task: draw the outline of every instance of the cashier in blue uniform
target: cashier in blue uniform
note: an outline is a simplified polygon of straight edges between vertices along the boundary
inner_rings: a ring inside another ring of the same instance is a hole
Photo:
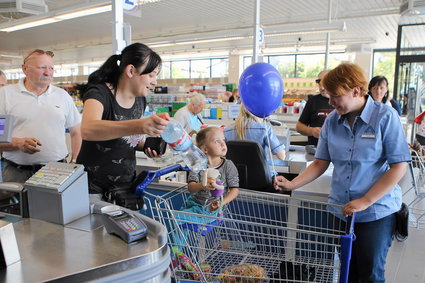
[[[330,193],[328,201],[333,204],[343,205],[342,211],[331,211],[339,218],[356,212],[355,224],[354,228],[356,239],[353,243],[353,248],[349,274],[349,282],[384,282],[386,256],[391,245],[393,233],[395,229],[396,213],[400,208],[402,195],[401,189],[397,184],[406,171],[406,162],[411,160],[410,153],[399,117],[395,110],[375,101],[370,97],[366,95],[368,84],[363,71],[358,65],[345,63],[330,71],[323,79],[323,85],[330,97],[328,102],[336,108],[326,119],[322,129],[314,161],[305,171],[291,181],[286,180],[282,175],[276,178],[275,186],[276,190],[294,190],[312,181],[322,175],[332,161],[334,167]]]

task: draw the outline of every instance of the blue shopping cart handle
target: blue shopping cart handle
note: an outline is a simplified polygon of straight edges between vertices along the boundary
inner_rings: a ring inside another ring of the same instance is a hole
[[[145,189],[151,184],[153,180],[159,177],[172,172],[177,171],[189,171],[190,169],[186,166],[184,167],[180,164],[176,164],[168,167],[162,168],[155,171],[144,170],[140,175],[146,175],[144,179],[141,183],[136,186],[135,192],[137,196],[142,197],[144,194]]]

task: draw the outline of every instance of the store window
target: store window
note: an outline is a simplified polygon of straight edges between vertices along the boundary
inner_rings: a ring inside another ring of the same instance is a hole
[[[171,69],[172,73],[171,74],[171,78],[176,79],[180,79],[189,78],[190,72],[190,61],[188,60],[184,61],[172,61],[171,64]]]
[[[163,61],[162,64],[160,72],[158,76],[158,79],[171,79],[171,62],[169,61]]]
[[[318,73],[324,69],[324,66],[325,54],[310,54],[308,55],[297,55],[296,76],[297,77],[303,78],[307,78],[316,77]]]
[[[401,39],[401,43],[400,55],[404,56],[411,55],[425,55],[425,48],[424,50],[425,42],[425,38],[421,35],[425,34],[425,25],[421,24],[416,24],[412,25],[407,25],[403,26],[402,34]]]
[[[205,59],[201,60],[191,60],[190,78],[208,78],[210,77],[211,65],[211,60],[209,59]]]
[[[296,56],[294,55],[285,55],[283,56],[267,56],[268,62],[270,64],[276,68],[279,71],[282,76],[282,78],[291,78],[295,77],[295,60]]]
[[[373,63],[372,76],[384,76],[388,79],[389,85],[389,89],[392,90],[394,86],[394,76],[395,70],[396,54],[396,50],[375,50],[373,54]]]
[[[325,53],[320,53],[318,54],[301,54],[279,55],[272,55],[264,56],[263,61],[272,65],[279,71],[283,78],[307,78],[316,77],[318,73],[324,69]],[[329,53],[328,69],[334,68],[342,62],[353,62],[353,54],[349,53]],[[245,56],[243,59],[244,69],[251,65],[252,56]]]
[[[21,69],[12,69],[8,70],[4,70],[4,74],[5,73],[8,80],[17,80],[21,78],[25,77],[25,76]]]
[[[354,60],[355,54],[353,53],[331,53],[329,54],[328,63],[328,69],[332,69],[336,67],[340,64],[346,62],[353,62]]]
[[[211,62],[211,77],[213,78],[224,77],[228,77],[228,58],[224,58],[220,59],[212,59]]]

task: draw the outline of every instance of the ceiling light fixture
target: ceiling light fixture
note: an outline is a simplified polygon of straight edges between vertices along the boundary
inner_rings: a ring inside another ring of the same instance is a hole
[[[14,21],[4,24],[0,25],[0,31],[9,32],[26,29],[34,27],[53,23],[75,18],[91,15],[112,11],[112,4],[100,6],[85,8],[80,7],[75,8],[70,12],[69,8],[60,12],[51,12],[44,14],[41,16],[33,16]]]
[[[269,28],[265,26],[265,37],[275,37],[287,35],[295,35],[312,33],[335,32],[345,32],[347,28],[345,21],[336,21],[331,23],[305,24],[294,25],[286,26],[288,25],[276,27],[276,26]],[[214,38],[196,40],[180,41],[175,40],[167,42],[166,41],[158,42],[151,42],[153,43],[146,42],[150,47],[155,48],[166,47],[180,45],[198,44],[203,43],[217,42],[237,40],[248,39],[252,39],[253,35],[242,35],[240,36],[233,36]]]
[[[300,24],[294,25],[278,26],[274,27],[266,28],[265,35],[267,37],[272,37],[286,35],[294,35],[314,33],[337,32],[346,32],[347,30],[346,21],[336,21],[330,23]]]
[[[186,45],[193,44],[206,43],[215,42],[228,41],[244,39],[247,37],[240,36],[236,36],[234,37],[225,37],[221,38],[205,39],[201,40],[185,41],[178,42],[162,43],[149,43],[149,47],[154,48],[165,47],[179,45]]]

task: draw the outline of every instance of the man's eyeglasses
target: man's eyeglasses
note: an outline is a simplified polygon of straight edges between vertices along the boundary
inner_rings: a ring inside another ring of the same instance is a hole
[[[41,55],[45,54],[53,58],[54,57],[54,53],[51,51],[45,51],[40,49],[36,49],[32,51],[25,57],[24,62],[25,63],[32,55],[37,54]]]
[[[321,79],[316,79],[315,81],[318,85],[321,81]]]

